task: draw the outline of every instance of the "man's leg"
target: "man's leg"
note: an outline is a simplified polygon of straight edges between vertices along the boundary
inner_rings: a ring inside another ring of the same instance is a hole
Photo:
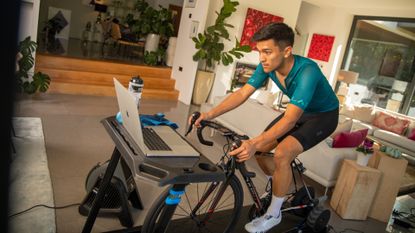
[[[274,196],[280,197],[284,197],[287,193],[291,184],[292,180],[291,167],[291,163],[299,154],[303,152],[303,148],[301,144],[297,139],[292,136],[288,136],[276,147],[274,155],[274,160],[275,170],[273,174],[273,192]]]
[[[267,155],[269,152],[270,151],[277,147],[278,143],[279,142],[275,141],[267,145],[265,150],[264,151],[266,152],[261,152],[261,154],[255,156],[257,162],[259,166],[267,176],[273,176],[273,175],[275,168],[273,160],[273,157]]]
[[[245,225],[245,229],[249,232],[266,231],[280,223],[281,219],[280,212],[283,201],[284,203],[284,198],[288,191],[292,181],[291,170],[291,162],[303,151],[303,147],[297,139],[292,136],[288,136],[279,143],[275,150],[274,157],[274,164],[275,168],[272,181],[273,191],[272,189],[273,194],[271,203],[267,210],[265,214],[259,218],[255,219],[249,223]]]

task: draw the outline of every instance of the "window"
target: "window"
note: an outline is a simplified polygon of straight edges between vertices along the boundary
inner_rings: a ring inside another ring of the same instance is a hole
[[[415,99],[414,95],[415,83],[415,19],[391,18],[359,16],[355,16],[342,65],[342,69],[353,71],[359,73],[359,77],[356,84],[351,84],[349,90],[348,94],[353,104],[367,103],[376,105],[376,106],[412,116],[415,116]]]

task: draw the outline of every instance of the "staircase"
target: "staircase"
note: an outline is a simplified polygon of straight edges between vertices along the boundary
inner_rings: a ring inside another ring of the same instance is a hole
[[[92,60],[85,60],[77,58],[73,58],[40,54],[36,55],[35,71],[39,71],[48,74],[52,80],[48,92],[53,93],[76,94],[87,95],[110,96],[115,96],[115,92],[113,82],[113,77],[116,77],[124,86],[128,87],[128,83],[132,76],[139,75],[144,81],[144,85],[142,98],[147,99],[156,99],[173,100],[177,101],[179,92],[174,89],[175,84],[175,80],[171,79],[171,68],[163,68],[149,66],[117,63],[113,62]]]

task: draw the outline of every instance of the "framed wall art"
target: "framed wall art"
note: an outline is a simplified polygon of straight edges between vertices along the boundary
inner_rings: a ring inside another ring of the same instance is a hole
[[[307,57],[323,61],[328,62],[330,57],[331,52],[335,37],[333,36],[324,35],[318,34],[313,34],[311,41],[310,46]]]
[[[257,31],[264,26],[272,22],[283,22],[284,18],[267,13],[257,10],[250,8],[248,8],[244,25],[242,36],[240,41],[242,45],[250,45],[251,49],[256,50],[256,44],[255,42],[251,42],[251,39],[255,32]]]

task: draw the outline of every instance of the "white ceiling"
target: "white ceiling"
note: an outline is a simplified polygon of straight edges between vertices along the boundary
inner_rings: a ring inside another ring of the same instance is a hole
[[[351,13],[357,12],[361,12],[365,9],[370,9],[395,10],[413,11],[415,16],[415,0],[302,0],[304,1],[320,7],[334,7],[346,9]]]

